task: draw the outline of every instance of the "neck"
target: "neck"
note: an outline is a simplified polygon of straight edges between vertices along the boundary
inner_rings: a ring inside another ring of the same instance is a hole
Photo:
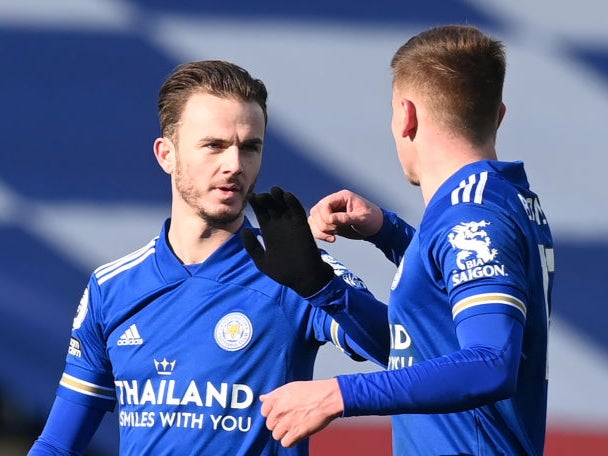
[[[220,226],[213,226],[198,216],[185,217],[181,217],[173,215],[171,221],[168,236],[169,243],[176,256],[186,265],[202,263],[210,256],[238,230],[244,221],[244,215],[241,215],[236,221]]]
[[[421,189],[425,206],[429,203],[431,199],[442,184],[450,177],[463,167],[469,164],[484,160],[496,160],[497,157],[493,143],[484,146],[476,147],[455,139],[438,142],[421,153],[420,182]]]

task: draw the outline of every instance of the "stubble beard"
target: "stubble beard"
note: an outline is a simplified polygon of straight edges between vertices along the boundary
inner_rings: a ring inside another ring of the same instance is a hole
[[[195,188],[192,182],[184,177],[178,165],[175,176],[175,182],[177,191],[184,202],[197,213],[197,215],[211,227],[222,228],[238,220],[243,214],[249,198],[255,185],[255,182],[248,188],[246,193],[243,197],[241,207],[236,211],[227,206],[220,205],[215,211],[206,207],[201,203],[203,196],[201,192]]]

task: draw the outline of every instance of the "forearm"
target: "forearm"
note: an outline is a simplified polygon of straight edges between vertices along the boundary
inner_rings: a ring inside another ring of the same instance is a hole
[[[410,367],[397,370],[340,376],[338,380],[345,405],[344,416],[371,415],[383,415],[407,413],[447,413],[465,410],[501,400],[510,396],[515,388],[521,349],[521,338],[523,328],[520,322],[512,319],[512,327],[508,337],[502,345],[498,346],[474,344],[449,355],[421,362]]]

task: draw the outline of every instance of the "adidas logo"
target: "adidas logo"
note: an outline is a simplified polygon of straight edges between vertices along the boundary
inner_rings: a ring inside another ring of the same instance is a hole
[[[117,343],[118,346],[135,345],[143,345],[143,339],[140,335],[138,330],[135,324],[132,324],[120,337]]]

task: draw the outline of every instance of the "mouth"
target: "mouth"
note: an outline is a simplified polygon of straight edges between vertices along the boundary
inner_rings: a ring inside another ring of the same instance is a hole
[[[225,184],[223,185],[219,185],[215,187],[215,188],[223,194],[227,196],[232,196],[237,195],[241,193],[241,187],[237,184]]]

